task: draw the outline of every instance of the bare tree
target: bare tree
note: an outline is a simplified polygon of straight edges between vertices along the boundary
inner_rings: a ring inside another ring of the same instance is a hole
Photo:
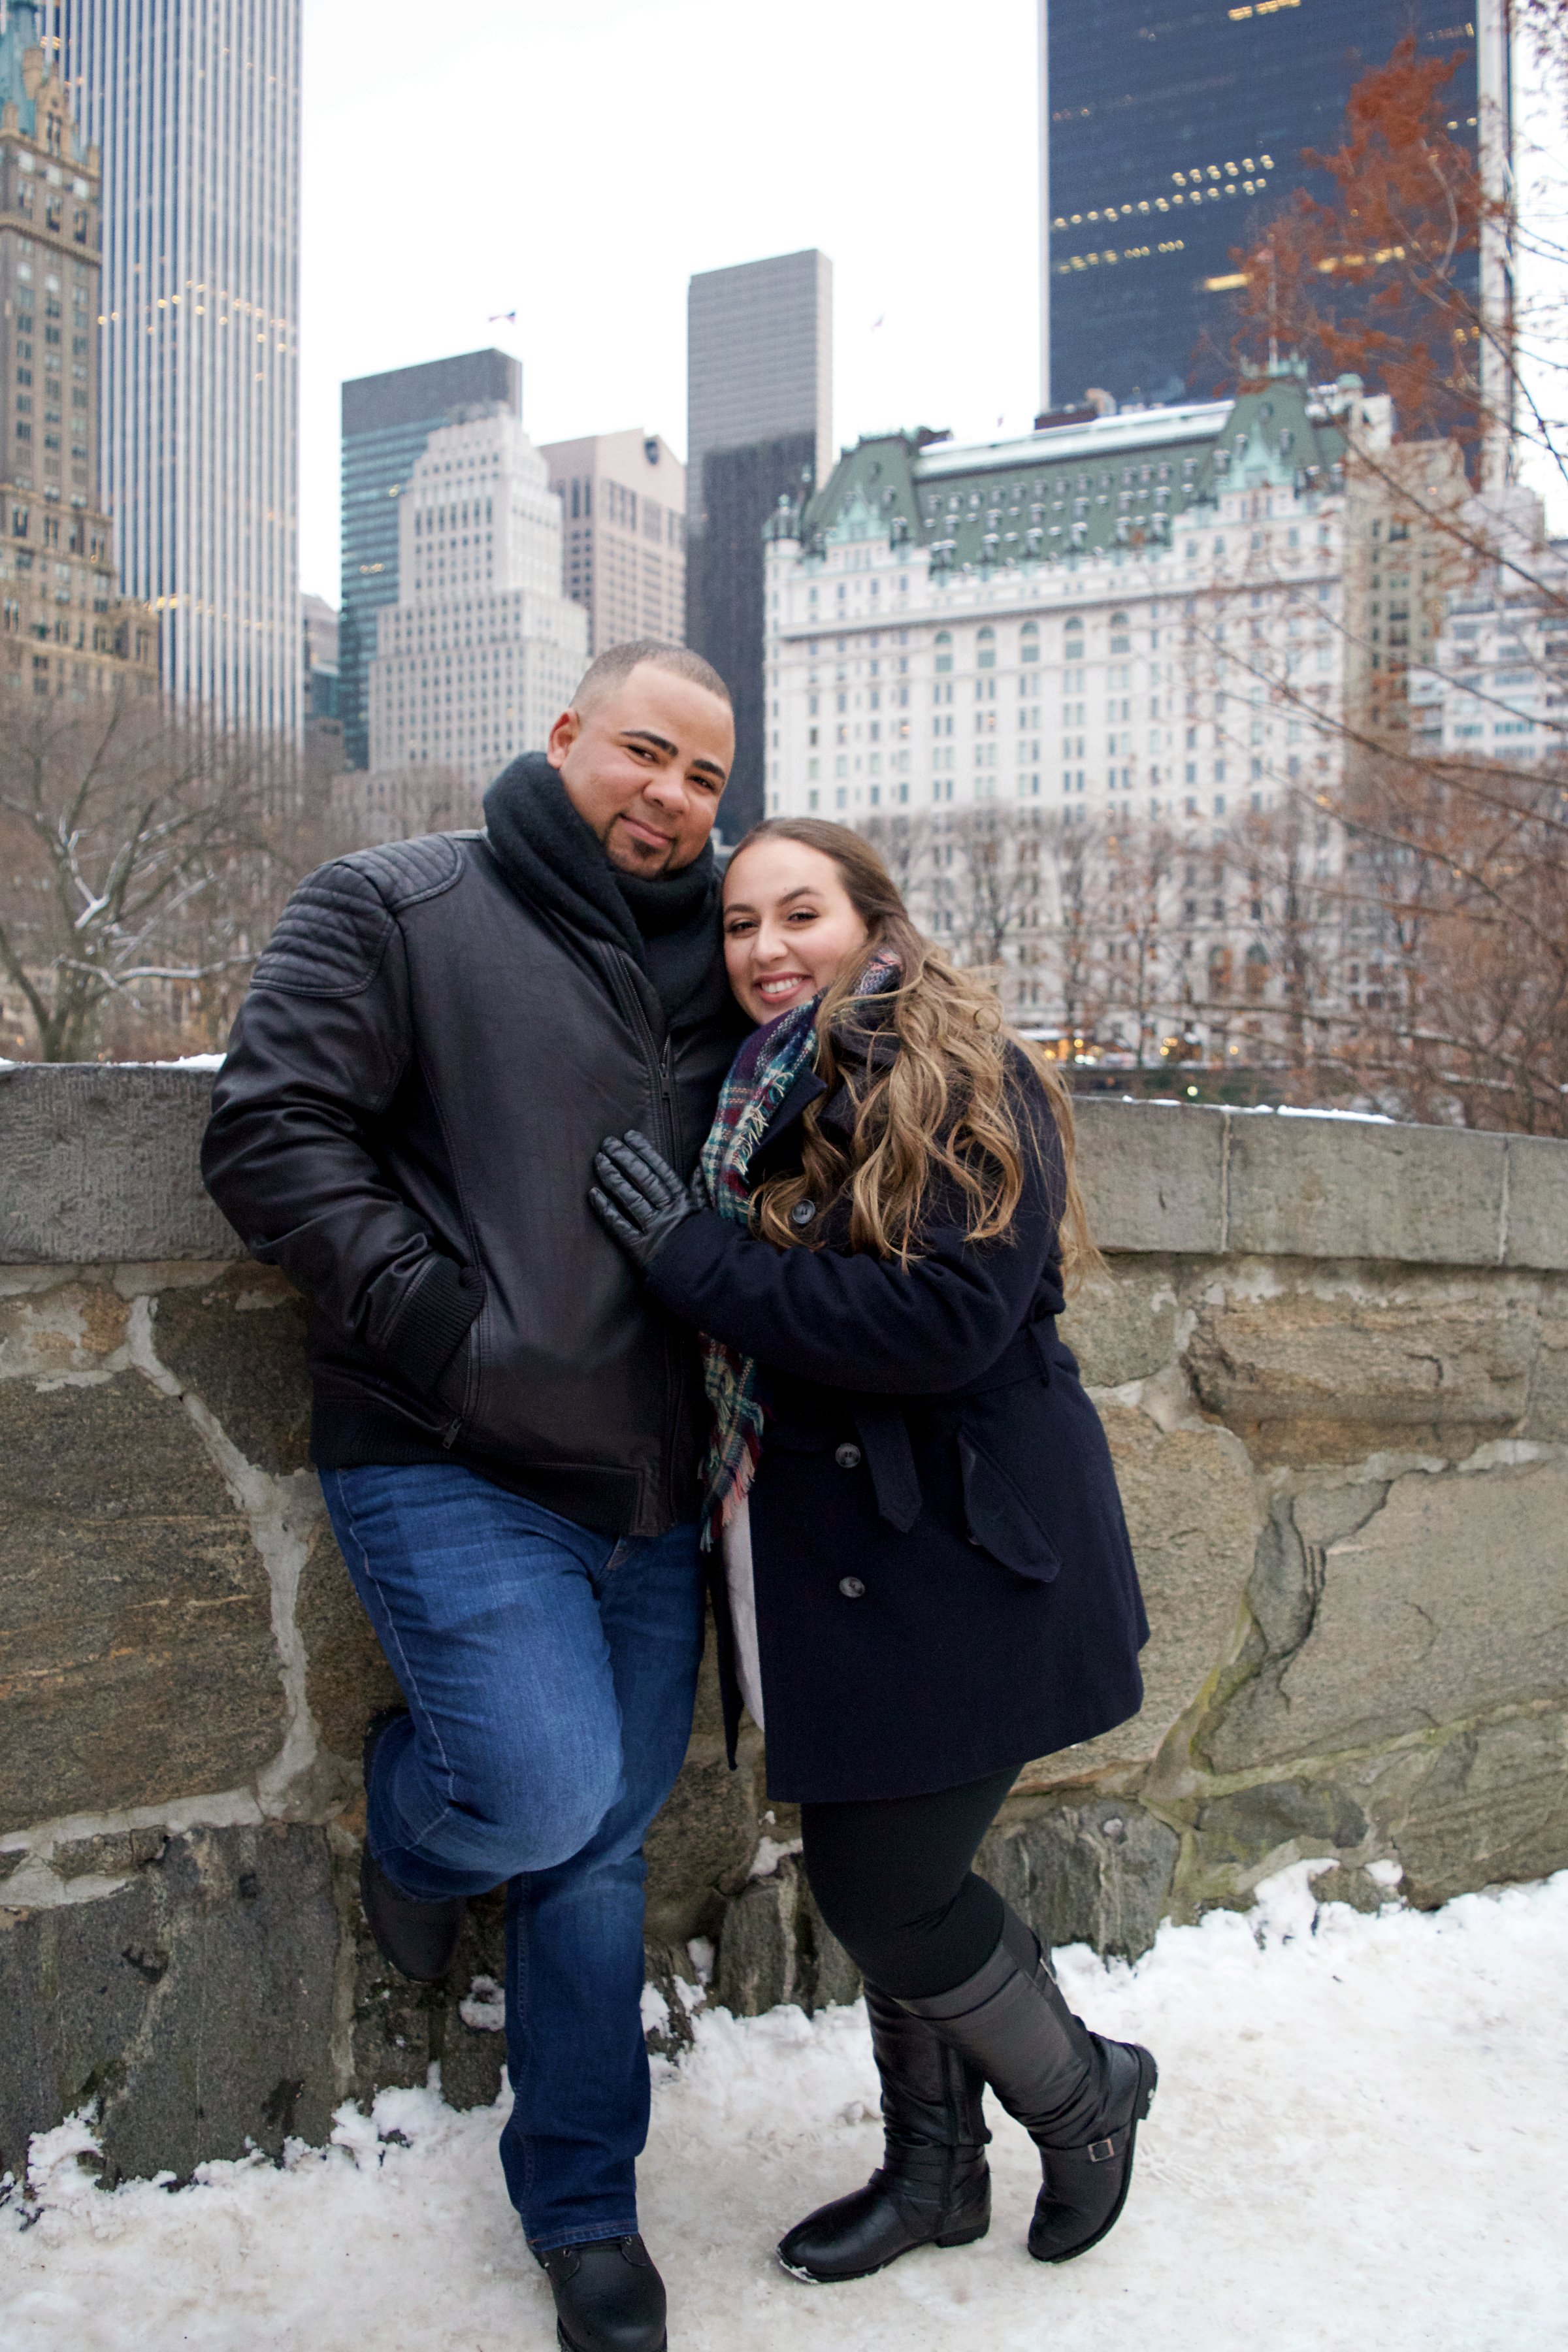
[[[1047,836],[1055,888],[1055,919],[1045,937],[1043,962],[1066,1040],[1093,1040],[1106,1010],[1106,875],[1102,827],[1059,818],[1049,822]]]
[[[1176,995],[1176,971],[1173,960],[1173,887],[1176,871],[1177,836],[1168,825],[1154,821],[1121,823],[1105,840],[1105,949],[1104,990],[1108,1020],[1131,1031],[1131,1047],[1139,1068],[1157,1064],[1162,1011],[1171,1006]]]
[[[1403,761],[1367,780],[1350,812],[1381,953],[1361,964],[1357,1033],[1342,1056],[1374,1099],[1403,1114],[1561,1137],[1568,1135],[1568,761],[1558,760],[1541,771],[1521,772],[1497,762],[1433,763],[1418,773]]]
[[[244,743],[174,723],[163,713],[125,699],[83,712],[50,703],[0,739],[0,971],[26,1013],[39,1056],[54,1062],[91,1057],[106,1010],[119,1004],[143,1011],[168,986],[193,987],[249,963],[257,944],[258,866],[281,826],[277,774]]]
[[[858,827],[882,859],[902,897],[913,910],[920,908],[929,889],[931,845],[931,819],[923,813],[908,814],[897,811],[871,813]]]

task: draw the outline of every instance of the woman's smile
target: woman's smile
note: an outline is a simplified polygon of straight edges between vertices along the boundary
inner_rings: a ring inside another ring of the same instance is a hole
[[[812,992],[814,984],[809,975],[803,972],[789,972],[782,974],[759,976],[755,982],[757,993],[770,1005],[781,1010],[804,994]]]

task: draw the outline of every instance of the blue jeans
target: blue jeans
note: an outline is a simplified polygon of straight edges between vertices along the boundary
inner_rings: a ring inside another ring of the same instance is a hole
[[[509,1881],[506,1990],[508,2067],[515,2101],[500,2143],[508,2189],[537,2252],[637,2231],[635,2162],[647,2139],[650,2089],[639,2002],[643,1983],[644,1833],[679,1774],[689,1733],[703,1623],[698,1528],[684,1525],[658,1538],[616,1538],[581,1528],[459,1465],[418,1465],[330,1470],[321,1476],[329,1514],[357,1590],[410,1706],[380,1741],[366,1800],[370,1850],[396,1885],[421,1900],[477,1894]]]

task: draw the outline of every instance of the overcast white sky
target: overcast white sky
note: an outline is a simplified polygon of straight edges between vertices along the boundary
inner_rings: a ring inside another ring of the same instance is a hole
[[[539,442],[630,425],[657,430],[685,453],[685,286],[691,272],[817,245],[836,264],[836,439],[899,425],[951,425],[961,436],[1026,426],[1037,404],[1037,58],[1034,0],[468,0],[449,18],[428,0],[305,0],[301,574],[305,589],[338,600],[338,391],[342,379],[498,342],[523,362],[525,425]],[[1559,152],[1556,112],[1544,119],[1547,149]],[[488,323],[489,314],[516,310],[516,327]]]
[[[449,16],[428,0],[305,0],[301,569],[304,588],[338,602],[338,388],[342,379],[497,342],[523,362],[525,425],[536,440],[642,425],[685,452],[685,286],[691,272],[816,245],[836,265],[836,436],[918,422],[976,433],[1026,425],[1037,404],[1037,79],[1034,0],[468,0]],[[487,323],[489,314],[516,309],[516,328]]]

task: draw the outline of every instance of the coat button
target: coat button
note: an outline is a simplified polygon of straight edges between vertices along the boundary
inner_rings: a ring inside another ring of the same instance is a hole
[[[842,1469],[850,1470],[858,1467],[863,1458],[859,1445],[847,1442],[841,1444],[836,1449],[834,1457],[837,1465]]]
[[[802,1228],[813,1222],[816,1213],[816,1204],[809,1199],[803,1199],[793,1207],[789,1213],[791,1223],[798,1228]]]
[[[838,1589],[841,1594],[847,1599],[857,1600],[864,1596],[866,1588],[862,1580],[853,1576],[847,1576],[839,1580]]]

